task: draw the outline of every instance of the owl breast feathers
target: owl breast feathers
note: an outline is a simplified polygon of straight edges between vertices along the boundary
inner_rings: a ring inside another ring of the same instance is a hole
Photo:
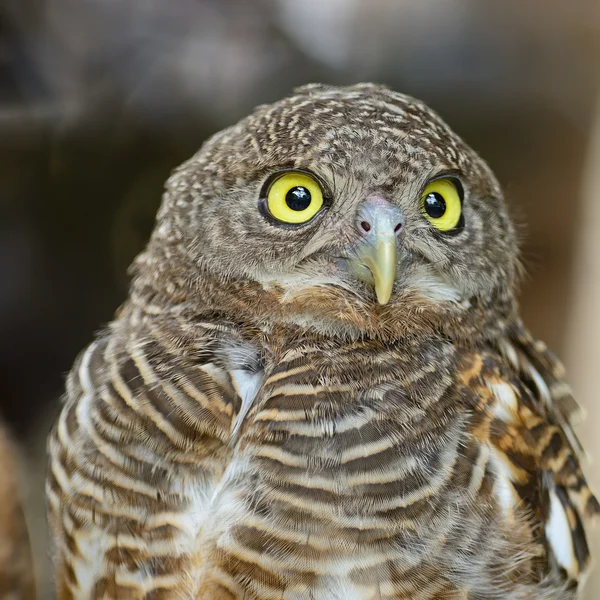
[[[341,88],[312,85],[275,104],[258,107],[248,118],[214,136],[170,178],[151,241],[134,263],[130,295],[114,321],[79,357],[68,379],[65,404],[49,443],[51,465],[47,488],[58,599],[430,600],[573,599],[590,562],[584,527],[600,509],[581,472],[579,444],[569,423],[577,408],[554,355],[528,333],[519,319],[515,297],[519,268],[516,238],[498,183],[485,163],[423,103],[374,84]]]

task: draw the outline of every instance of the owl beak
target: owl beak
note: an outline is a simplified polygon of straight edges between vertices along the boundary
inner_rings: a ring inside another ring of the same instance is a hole
[[[382,305],[388,304],[397,275],[397,254],[398,236],[404,226],[404,217],[400,209],[377,194],[366,199],[359,209],[357,215],[357,227],[362,237],[353,249],[350,260],[353,271],[358,278],[368,283],[374,284],[375,291],[378,302]]]

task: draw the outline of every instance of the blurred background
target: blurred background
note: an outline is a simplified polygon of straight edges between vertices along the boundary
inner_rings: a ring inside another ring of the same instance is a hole
[[[3,0],[0,6],[0,360],[0,409],[21,449],[28,517],[36,536],[37,565],[41,579],[47,578],[42,489],[45,438],[58,407],[64,377],[76,355],[127,296],[127,267],[149,235],[165,179],[174,167],[194,153],[208,135],[236,121],[259,103],[275,101],[295,86],[314,81],[342,84],[374,80],[427,101],[492,165],[522,226],[524,260],[528,272],[520,295],[526,323],[565,359],[577,397],[589,414],[578,430],[593,455],[600,461],[600,410],[596,392],[600,350],[600,174],[600,0],[288,0]],[[599,574],[588,583],[588,599],[600,598]],[[589,462],[587,472],[600,491],[599,469]]]

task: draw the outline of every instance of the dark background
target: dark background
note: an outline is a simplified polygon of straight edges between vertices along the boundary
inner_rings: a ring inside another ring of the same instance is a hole
[[[593,0],[261,0],[252,2],[240,0],[4,0],[0,5],[0,332],[0,410],[23,447],[26,489],[34,490],[32,522],[43,529],[38,493],[43,461],[43,440],[58,405],[65,374],[75,357],[127,295],[127,266],[148,237],[165,180],[172,168],[193,154],[207,136],[245,115],[255,104],[276,100],[298,85],[314,81],[341,84],[375,80],[427,101],[491,164],[504,186],[523,233],[523,252],[528,273],[521,294],[524,317],[533,331],[560,352],[564,348],[573,294],[573,264],[582,211],[582,174],[586,163],[600,74],[600,9]]]

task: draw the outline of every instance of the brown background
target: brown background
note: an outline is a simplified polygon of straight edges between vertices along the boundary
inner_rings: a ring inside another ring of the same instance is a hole
[[[599,153],[591,142],[600,72],[600,6],[593,0],[394,0],[173,0],[5,0],[0,7],[0,371],[0,408],[22,446],[25,488],[38,547],[39,576],[47,577],[41,487],[45,435],[58,405],[63,378],[75,356],[126,296],[126,267],[148,237],[165,178],[173,167],[192,154],[208,135],[244,115],[257,103],[275,100],[300,84],[315,81],[343,84],[367,80],[381,82],[427,101],[490,162],[503,184],[522,230],[524,258],[528,274],[521,295],[524,316],[531,329],[566,358],[579,399],[589,412],[582,435],[600,458],[598,401],[596,393],[600,331],[597,323],[600,304],[600,209]],[[600,598],[600,578],[589,583],[588,599]],[[587,470],[600,486],[597,470],[591,463]]]

